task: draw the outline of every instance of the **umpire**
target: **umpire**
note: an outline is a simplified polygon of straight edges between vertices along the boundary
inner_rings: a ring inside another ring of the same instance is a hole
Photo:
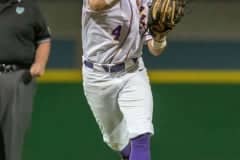
[[[50,50],[50,35],[48,28],[44,19],[35,0],[0,0],[0,130],[1,137],[0,141],[1,147],[0,160],[21,160],[21,154],[24,141],[24,136],[29,125],[31,119],[32,105],[35,87],[35,77],[42,76],[44,73]]]

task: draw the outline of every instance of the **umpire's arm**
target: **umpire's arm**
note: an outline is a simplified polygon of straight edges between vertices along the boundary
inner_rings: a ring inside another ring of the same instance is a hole
[[[51,36],[49,28],[47,24],[46,23],[45,19],[42,14],[40,10],[38,5],[36,3],[35,10],[35,15],[34,13],[35,21],[34,29],[36,48],[34,61],[31,67],[30,72],[33,77],[37,77],[42,76],[45,72],[46,65],[48,61],[49,53],[50,55],[51,41]]]
[[[50,51],[50,47],[51,45],[50,41],[42,43],[39,44],[36,50],[36,53],[34,62],[31,67],[30,72],[33,77],[37,77],[42,76],[45,72],[45,70],[48,59]]]

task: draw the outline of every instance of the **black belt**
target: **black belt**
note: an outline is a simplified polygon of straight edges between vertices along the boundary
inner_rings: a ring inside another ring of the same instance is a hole
[[[31,68],[27,65],[23,65],[9,64],[0,64],[0,73],[7,73],[17,71],[23,69],[28,69]]]
[[[101,65],[103,69],[107,72],[113,73],[116,72],[124,71],[125,69],[125,63],[123,63],[125,62],[113,65]],[[89,68],[93,69],[94,67],[94,63],[90,62],[91,61],[84,60],[84,65]],[[137,63],[138,58],[134,58],[132,59],[134,63]]]

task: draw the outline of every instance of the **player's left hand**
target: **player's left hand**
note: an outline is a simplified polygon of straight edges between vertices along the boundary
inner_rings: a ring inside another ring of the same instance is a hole
[[[30,74],[31,72],[32,77],[39,77],[44,75],[45,71],[45,65],[44,65],[40,63],[35,63],[31,66],[30,70]]]
[[[162,37],[166,36],[167,33],[175,27],[177,23],[179,23],[181,19],[184,15],[184,9],[186,4],[186,0],[153,0],[152,6],[151,7],[149,11],[148,26],[150,32],[154,39],[155,40],[157,41],[162,39]]]

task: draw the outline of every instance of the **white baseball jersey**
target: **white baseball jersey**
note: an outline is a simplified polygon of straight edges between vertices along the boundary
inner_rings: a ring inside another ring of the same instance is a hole
[[[143,0],[141,8],[137,5],[136,0],[120,0],[113,8],[100,12],[96,12],[90,9],[88,5],[88,0],[83,0],[82,23],[82,34],[83,46],[84,58],[88,60],[96,63],[105,64],[114,64],[122,62],[127,59],[140,57],[142,53],[142,48],[145,38],[143,35],[146,29],[146,24],[148,9],[148,4],[150,0]]]

